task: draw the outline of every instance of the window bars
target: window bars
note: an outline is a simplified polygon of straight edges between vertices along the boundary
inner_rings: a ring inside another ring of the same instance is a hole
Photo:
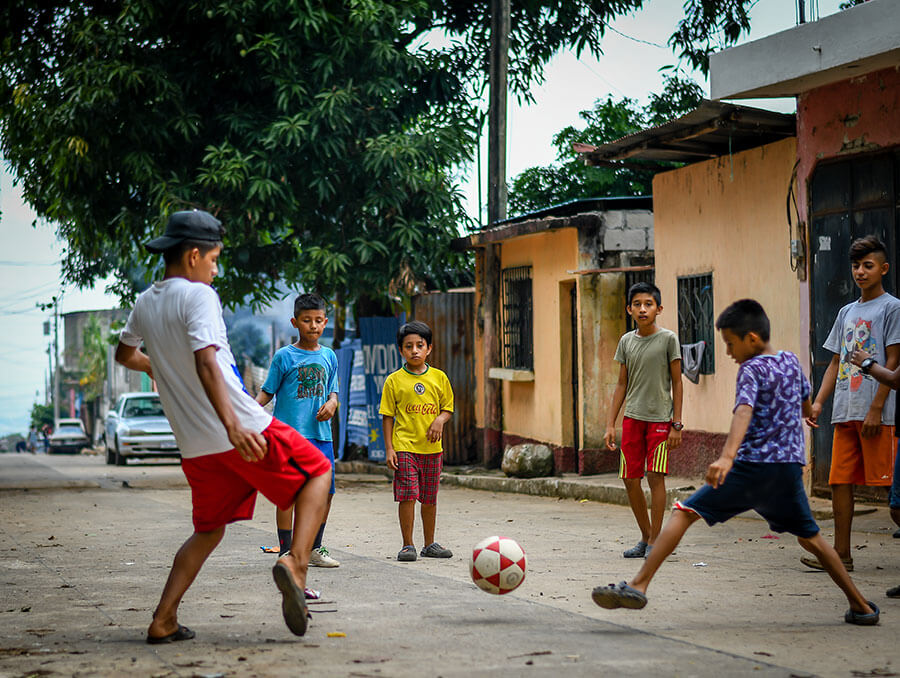
[[[532,288],[532,266],[520,266],[502,270],[503,319],[503,363],[506,368],[529,370],[533,370],[533,311]]]
[[[714,374],[715,356],[714,345],[715,347],[713,304],[713,286],[712,273],[678,277],[677,281],[679,341],[683,344],[690,344],[702,341],[706,344],[700,368],[700,374]]]

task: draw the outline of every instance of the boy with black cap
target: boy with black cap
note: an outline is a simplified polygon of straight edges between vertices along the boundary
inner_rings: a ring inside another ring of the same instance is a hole
[[[195,210],[173,213],[162,236],[146,243],[147,250],[164,255],[165,276],[138,297],[120,338],[115,360],[131,369],[148,372],[158,383],[161,401],[182,453],[182,467],[192,491],[194,533],[177,553],[147,635],[147,643],[156,644],[191,639],[195,633],[177,622],[177,607],[208,556],[221,541],[227,523],[252,518],[257,490],[282,509],[294,506],[295,520],[291,550],[274,564],[273,576],[282,596],[282,612],[289,630],[303,636],[308,623],[304,590],[310,550],[323,516],[330,480],[330,463],[319,451],[290,427],[274,419],[244,390],[227,340],[220,299],[210,285],[216,275],[224,231],[219,220],[207,212]]]

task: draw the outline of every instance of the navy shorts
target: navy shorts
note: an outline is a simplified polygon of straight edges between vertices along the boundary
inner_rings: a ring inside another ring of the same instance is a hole
[[[327,441],[315,439],[307,439],[321,452],[322,452],[329,461],[331,465],[331,484],[329,493],[333,495],[335,492],[335,472],[334,468],[335,464],[334,451],[334,443],[330,440]]]
[[[802,480],[802,465],[798,463],[770,463],[735,461],[723,484],[715,489],[710,485],[705,485],[685,501],[675,503],[675,508],[696,513],[710,525],[726,521],[747,510],[756,510],[767,522],[774,532],[787,532],[802,538],[809,538],[818,534],[819,529],[812,516]]]
[[[889,506],[893,509],[900,509],[900,442],[898,442],[898,453],[895,457],[895,462],[893,472],[893,478],[889,496]]]

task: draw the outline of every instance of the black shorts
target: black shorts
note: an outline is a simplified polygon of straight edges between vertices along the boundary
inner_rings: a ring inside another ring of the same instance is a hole
[[[747,510],[756,510],[767,522],[774,532],[787,532],[802,538],[809,538],[818,534],[819,529],[811,513],[802,480],[802,465],[798,463],[771,463],[735,461],[723,484],[715,489],[707,484],[684,501],[675,503],[674,508],[696,513],[710,525],[725,521]]]

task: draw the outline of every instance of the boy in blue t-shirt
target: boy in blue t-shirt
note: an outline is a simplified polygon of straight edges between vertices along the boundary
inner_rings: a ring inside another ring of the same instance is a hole
[[[607,609],[625,608],[642,609],[647,603],[646,590],[657,569],[674,550],[689,527],[701,517],[710,525],[727,520],[747,510],[754,509],[766,520],[773,531],[794,533],[802,547],[815,556],[846,596],[850,606],[843,619],[849,624],[872,625],[879,623],[879,609],[858,591],[836,551],[822,536],[811,514],[802,479],[805,449],[801,417],[811,413],[810,386],[795,355],[784,351],[775,352],[769,342],[769,320],[762,306],[754,300],[744,299],[734,303],[723,311],[716,323],[729,354],[739,365],[735,404],[730,430],[720,457],[709,466],[706,477],[707,484],[683,502],[675,502],[675,510],[635,578],[630,581],[595,588],[591,596],[596,604]]]
[[[301,294],[296,298],[291,323],[298,331],[299,337],[296,342],[278,350],[273,357],[267,377],[256,399],[261,405],[267,405],[275,396],[274,417],[293,427],[321,451],[332,463],[332,475],[330,491],[323,521],[315,539],[309,562],[309,566],[326,567],[338,567],[340,563],[332,557],[322,543],[325,526],[335,490],[334,475],[334,454],[331,421],[338,405],[337,358],[330,348],[320,345],[318,341],[327,323],[325,299],[316,294]],[[292,537],[292,510],[275,512],[280,554],[289,550]]]

